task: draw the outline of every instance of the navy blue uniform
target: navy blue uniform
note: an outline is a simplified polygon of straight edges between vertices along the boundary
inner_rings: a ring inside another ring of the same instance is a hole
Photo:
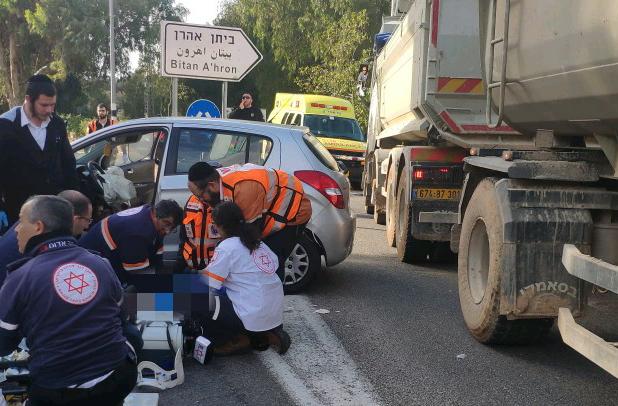
[[[145,205],[140,207],[129,209],[107,217],[93,226],[88,233],[79,239],[79,245],[85,248],[96,251],[109,260],[112,266],[122,280],[126,282],[127,276],[124,271],[129,272],[142,270],[151,267],[157,268],[162,265],[163,244],[162,238],[156,230],[151,217],[151,206]]]
[[[6,277],[7,271],[7,266],[11,263],[23,257],[19,250],[15,228],[18,223],[15,223],[4,235],[0,236],[0,287],[1,287]]]
[[[29,252],[30,256],[9,267],[9,272],[0,294],[0,355],[6,355],[14,349],[22,336],[26,337],[31,356],[29,364],[34,386],[49,389],[67,388],[73,385],[79,385],[100,377],[125,365],[130,351],[121,330],[120,307],[123,292],[119,281],[109,263],[104,259],[78,246],[72,237],[57,237],[42,241]],[[29,243],[28,249],[35,240],[35,236]]]

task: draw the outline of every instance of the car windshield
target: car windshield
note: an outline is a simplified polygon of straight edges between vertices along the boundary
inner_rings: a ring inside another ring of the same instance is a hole
[[[310,128],[311,132],[317,136],[349,139],[364,142],[365,138],[357,121],[353,119],[319,115],[312,115],[308,114],[304,116],[304,125]]]

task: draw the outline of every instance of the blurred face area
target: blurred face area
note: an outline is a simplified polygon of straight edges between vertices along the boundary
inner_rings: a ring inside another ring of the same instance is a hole
[[[247,93],[246,93],[242,95],[242,102],[244,106],[244,108],[248,108],[252,106],[252,102],[253,100],[251,95]]]
[[[73,236],[77,237],[83,234],[90,226],[92,222],[92,208],[91,204],[88,208],[87,212],[80,215],[75,215],[73,218]]]
[[[48,96],[41,94],[34,102],[30,96],[26,96],[26,100],[30,108],[30,118],[36,121],[43,122],[51,118],[51,116],[55,110],[56,102],[56,96]],[[39,123],[35,123],[36,125],[41,124]]]
[[[205,188],[200,188],[194,182],[188,181],[188,187],[192,194],[202,201],[202,202],[207,204],[211,207],[214,207],[221,201],[220,196],[219,182],[209,182]]]
[[[174,219],[172,217],[158,218],[153,212],[153,223],[157,231],[160,236],[165,236],[171,233],[175,229],[177,225],[174,223]]]
[[[97,115],[100,120],[103,120],[107,118],[107,109],[103,107],[97,109]]]
[[[22,206],[19,217],[19,223],[16,227],[16,231],[18,243],[18,248],[20,253],[24,254],[28,242],[31,238],[44,233],[45,229],[44,224],[40,221],[35,222],[31,223],[29,219],[30,209],[30,203],[27,203]]]

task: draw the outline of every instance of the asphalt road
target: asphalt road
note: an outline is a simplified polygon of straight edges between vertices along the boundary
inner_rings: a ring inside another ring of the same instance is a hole
[[[305,294],[289,297],[286,304],[285,325],[292,335],[293,343],[289,353],[282,357],[271,352],[216,359],[208,366],[200,366],[190,360],[185,360],[186,384],[161,394],[161,405],[277,405],[300,404],[475,405],[618,405],[618,381],[563,344],[555,330],[543,344],[514,347],[492,347],[481,345],[468,335],[458,308],[456,264],[423,267],[404,264],[398,261],[395,250],[386,246],[384,228],[375,224],[370,216],[364,214],[360,194],[354,193],[353,208],[359,215],[353,254],[343,263],[324,271]]]

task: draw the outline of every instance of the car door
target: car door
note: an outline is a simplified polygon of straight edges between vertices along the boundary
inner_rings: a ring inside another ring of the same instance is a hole
[[[126,178],[134,184],[137,196],[131,202],[131,206],[135,206],[153,202],[157,188],[157,182],[164,152],[169,132],[169,127],[158,125],[149,125],[145,126],[116,127],[106,132],[74,144],[73,147],[78,165],[85,165],[93,160],[105,169],[116,166],[122,169]]]

